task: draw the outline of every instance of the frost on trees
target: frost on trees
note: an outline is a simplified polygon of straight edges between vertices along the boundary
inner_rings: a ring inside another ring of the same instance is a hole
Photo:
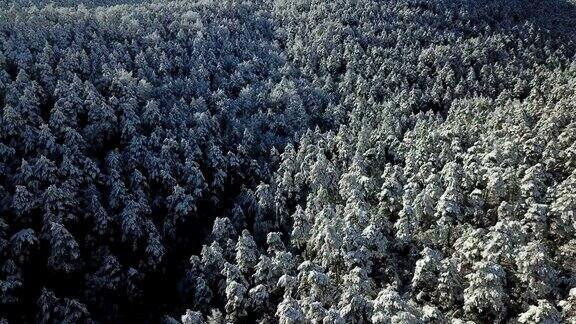
[[[574,80],[576,76],[573,2],[487,0],[479,3],[448,0],[443,2],[357,0],[320,1],[312,6],[304,1],[195,1],[101,0],[67,1],[11,0],[0,3],[0,323],[102,322],[267,323],[574,322],[576,254],[576,133]]]

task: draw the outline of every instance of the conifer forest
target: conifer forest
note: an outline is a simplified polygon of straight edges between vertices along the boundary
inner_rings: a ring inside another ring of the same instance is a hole
[[[97,323],[225,324],[229,323],[310,324],[377,323],[381,324],[576,323],[576,0],[0,0],[0,324]]]

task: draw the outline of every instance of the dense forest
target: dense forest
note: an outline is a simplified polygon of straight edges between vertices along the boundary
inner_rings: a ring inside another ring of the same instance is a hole
[[[324,323],[576,323],[576,7],[572,0],[175,0],[10,0],[0,3],[0,323]]]

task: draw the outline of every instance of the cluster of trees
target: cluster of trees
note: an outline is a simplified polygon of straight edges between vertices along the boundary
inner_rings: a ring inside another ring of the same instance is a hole
[[[325,110],[336,122],[330,130],[310,130],[283,151],[280,165],[270,182],[258,186],[259,209],[268,219],[244,230],[232,227],[233,219],[219,219],[214,225],[212,239],[192,261],[189,271],[192,304],[182,319],[184,323],[260,322],[301,323],[399,323],[490,322],[555,323],[575,321],[576,265],[576,143],[575,92],[576,68],[573,44],[562,36],[542,29],[528,18],[533,3],[525,2],[508,5],[497,2],[486,3],[407,1],[339,1],[309,3],[305,1],[280,2],[274,9],[275,15],[282,18],[288,56],[310,80],[330,93],[338,93],[337,101]]]
[[[538,14],[547,11],[547,2],[490,0],[483,1],[359,0],[96,1],[77,6],[17,0],[0,9],[0,321],[53,323],[106,322],[225,323],[229,322],[296,323],[547,322],[576,322],[576,65],[576,46],[566,24],[550,30]]]
[[[158,314],[179,313],[184,302],[179,297],[179,283],[189,265],[189,256],[198,252],[211,230],[215,217],[229,214],[239,228],[254,220],[255,186],[269,178],[274,161],[267,158],[275,148],[281,149],[313,123],[322,123],[322,112],[330,97],[301,76],[289,63],[278,45],[269,10],[252,3],[178,2],[107,7],[12,6],[0,12],[0,265],[0,316],[15,322],[73,322],[90,318],[101,321],[153,320]]]

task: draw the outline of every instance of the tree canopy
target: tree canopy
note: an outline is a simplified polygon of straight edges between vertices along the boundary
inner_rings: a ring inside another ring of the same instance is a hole
[[[207,1],[104,0],[70,1],[10,0],[0,6],[0,322],[79,323],[135,322],[160,323],[460,323],[467,322],[568,323],[576,319],[576,114],[576,9],[570,1],[374,0],[241,0]]]

